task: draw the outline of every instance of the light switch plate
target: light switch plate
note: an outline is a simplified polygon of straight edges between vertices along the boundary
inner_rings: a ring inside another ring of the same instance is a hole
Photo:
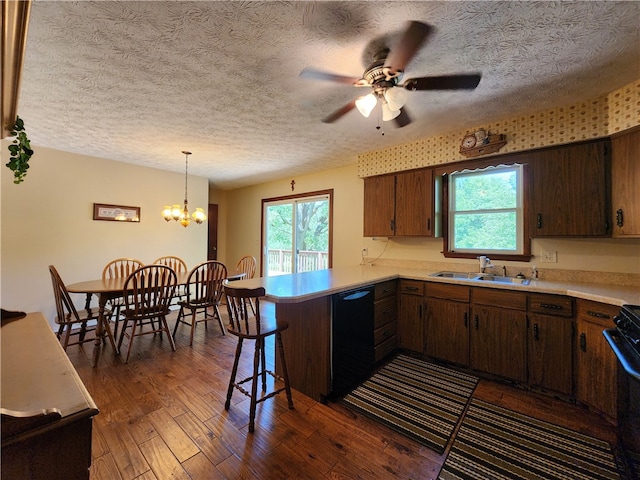
[[[555,251],[546,251],[542,250],[540,254],[540,258],[542,263],[557,263],[557,252]]]

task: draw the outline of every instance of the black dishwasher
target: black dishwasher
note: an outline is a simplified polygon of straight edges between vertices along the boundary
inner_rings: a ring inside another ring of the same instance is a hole
[[[343,396],[368,377],[372,372],[375,364],[374,351],[374,285],[332,295],[332,399],[337,399]]]

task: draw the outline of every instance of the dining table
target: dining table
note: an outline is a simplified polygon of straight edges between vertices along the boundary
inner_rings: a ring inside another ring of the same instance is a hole
[[[85,308],[89,309],[94,294],[98,297],[98,319],[96,327],[96,335],[92,357],[92,363],[93,367],[97,366],[100,356],[104,340],[105,332],[110,331],[109,319],[105,313],[107,304],[110,300],[124,296],[124,285],[127,277],[117,277],[113,278],[103,278],[79,282],[65,285],[68,292],[72,293],[85,294],[86,296]],[[177,286],[185,286],[189,281],[190,272],[176,272],[177,278]],[[246,275],[244,272],[233,272],[226,275],[226,280],[233,281],[244,279]],[[120,353],[118,348],[116,339],[109,335],[109,339],[116,355]]]
[[[98,319],[96,327],[96,335],[92,357],[92,363],[93,367],[97,366],[101,353],[102,345],[104,340],[105,332],[110,330],[109,320],[105,313],[107,304],[109,300],[125,296],[124,285],[127,277],[115,277],[117,278],[99,279],[83,281],[66,285],[68,292],[86,295],[86,301],[85,308],[89,308],[93,295],[96,295],[98,299]],[[177,274],[177,285],[187,285],[189,277],[189,272],[181,272]],[[111,335],[109,339],[116,355],[120,354],[117,344],[116,339]]]

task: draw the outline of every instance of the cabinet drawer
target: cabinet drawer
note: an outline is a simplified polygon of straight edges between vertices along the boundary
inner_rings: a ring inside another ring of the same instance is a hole
[[[380,301],[376,301],[374,307],[374,329],[376,329],[387,323],[391,322],[395,322],[397,310],[397,300],[395,296],[384,299]]]
[[[396,336],[396,326],[395,322],[390,322],[374,330],[374,345],[378,345],[388,339]]]
[[[531,312],[557,316],[568,317],[573,316],[573,303],[571,298],[562,296],[548,295],[538,295],[534,294],[529,296],[529,308]]]
[[[374,352],[374,359],[376,363],[378,362],[391,353],[397,348],[397,337],[393,336],[376,346]]]
[[[620,307],[591,301],[578,299],[577,302],[577,312],[579,317],[587,319],[591,322],[596,323],[606,328],[611,328],[614,326],[614,322],[613,318],[619,313]]]
[[[426,294],[428,297],[439,298],[452,301],[468,302],[470,297],[470,290],[467,286],[438,283],[429,283],[426,287]]]
[[[473,302],[475,304],[480,304],[500,308],[520,310],[526,311],[527,307],[527,295],[523,292],[514,292],[500,289],[486,288],[472,288]]]
[[[379,283],[375,285],[375,297],[374,295],[375,300],[379,300],[383,298],[391,296],[396,294],[397,288],[397,284],[396,280],[392,280],[385,282]]]
[[[400,280],[400,293],[404,294],[408,294],[422,296],[424,291],[424,282],[420,281],[406,280]]]

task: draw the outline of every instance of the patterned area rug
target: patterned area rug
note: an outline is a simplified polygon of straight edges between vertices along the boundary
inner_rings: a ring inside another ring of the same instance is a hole
[[[630,464],[631,472],[631,478],[634,480],[640,480],[640,454],[633,452],[627,452],[627,457]]]
[[[346,404],[433,449],[439,453],[443,452],[478,382],[477,377],[406,356],[400,354],[344,398]]]
[[[487,403],[473,398],[438,478],[442,480],[463,479],[562,479],[620,479],[615,459],[609,443]]]

